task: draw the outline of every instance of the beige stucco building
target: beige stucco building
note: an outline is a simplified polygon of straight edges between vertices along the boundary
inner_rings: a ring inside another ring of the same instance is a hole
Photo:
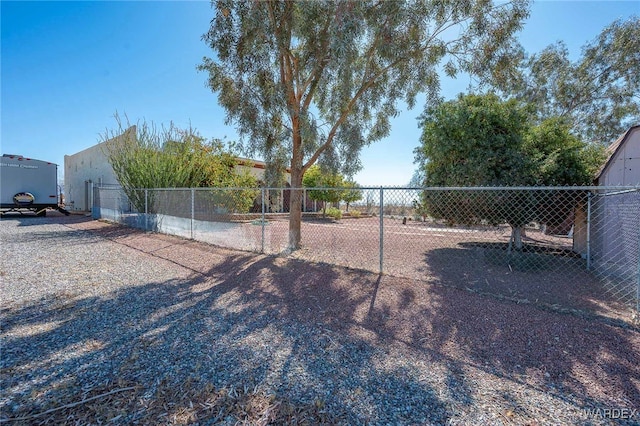
[[[116,142],[124,138],[135,137],[136,131],[135,125],[128,128],[123,134],[71,155],[64,155],[64,174],[65,204],[67,209],[73,211],[91,211],[94,185],[118,185],[118,181],[112,168],[107,159],[106,150],[108,144]]]
[[[65,204],[67,209],[73,211],[91,211],[94,185],[106,186],[111,185],[118,187],[119,183],[108,160],[106,152],[108,144],[123,141],[136,136],[136,125],[128,128],[123,134],[90,147],[73,155],[64,155],[64,174]],[[265,162],[238,157],[238,162],[235,168],[238,172],[247,171],[259,181],[263,181],[266,166]],[[288,193],[284,193],[279,199],[286,205],[288,201]],[[286,172],[287,187],[290,186],[291,178],[288,168]]]

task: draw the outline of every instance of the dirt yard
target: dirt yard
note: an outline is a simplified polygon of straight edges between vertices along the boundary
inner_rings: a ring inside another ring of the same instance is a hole
[[[606,287],[600,279],[586,270],[586,261],[572,252],[572,238],[549,235],[530,228],[524,238],[525,252],[509,255],[507,249],[511,231],[508,226],[488,227],[452,227],[433,223],[408,221],[404,225],[401,217],[383,219],[383,272],[388,275],[419,280],[523,303],[530,303],[549,309],[606,317],[612,320],[633,323],[635,311],[630,304],[621,303],[621,282],[617,288]],[[356,219],[343,219],[339,221],[307,219],[302,224],[302,249],[292,254],[293,258],[322,262],[375,272],[380,272],[380,219],[375,217]],[[264,247],[262,243],[262,227],[260,222],[245,222],[223,231],[200,229],[195,234],[196,239],[225,247],[276,254],[286,251],[288,240],[288,221],[285,216],[275,220],[268,220],[264,230]],[[627,301],[635,298],[635,280],[630,285]]]
[[[45,219],[5,218],[0,222],[2,295],[1,302],[0,422],[14,424],[138,423],[143,424],[507,424],[609,424],[614,409],[619,424],[640,424],[640,332],[602,317],[557,312],[538,304],[504,300],[444,283],[479,267],[466,254],[452,267],[450,253],[420,272],[420,279],[384,275],[317,262],[227,250],[180,238],[144,232],[78,217],[50,217]],[[317,222],[314,243],[341,241],[331,227]],[[415,255],[405,237],[397,239],[398,251],[404,244],[407,262],[424,261],[424,253]],[[348,256],[363,252],[350,239]],[[458,249],[457,239],[447,236],[447,248]],[[403,228],[389,225],[385,231],[402,232]],[[532,272],[513,270],[513,275]]]

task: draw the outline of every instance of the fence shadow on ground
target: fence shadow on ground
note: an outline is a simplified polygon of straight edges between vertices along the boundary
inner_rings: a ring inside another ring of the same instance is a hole
[[[183,240],[104,225],[84,234],[90,237],[97,235],[139,251],[192,270],[191,277],[124,288],[105,297],[44,299],[17,307],[2,308],[3,340],[1,380],[6,398],[1,408],[3,418],[38,412],[82,399],[88,388],[108,383],[115,387],[120,383],[141,385],[137,398],[131,398],[125,407],[132,420],[151,420],[161,383],[176,388],[260,387],[303,406],[322,406],[346,423],[445,423],[455,421],[460,411],[487,403],[476,382],[479,375],[490,382],[499,378],[526,390],[522,395],[505,389],[498,404],[513,407],[519,419],[536,418],[530,407],[530,393],[543,392],[574,408],[611,406],[627,400],[634,406],[640,405],[640,342],[637,333],[581,318],[538,310],[532,306],[508,303],[451,288],[304,261],[234,252]],[[428,253],[428,263],[438,280],[451,281],[475,269],[444,267],[461,253],[447,250]],[[60,416],[88,414],[80,408],[59,411]],[[593,394],[595,387],[604,389],[611,400]],[[190,410],[187,400],[170,409]],[[110,420],[108,414],[91,420]]]

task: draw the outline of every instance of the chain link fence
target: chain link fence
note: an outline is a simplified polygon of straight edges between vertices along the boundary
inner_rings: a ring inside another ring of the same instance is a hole
[[[358,188],[350,204],[325,202],[316,198],[330,199],[332,188],[302,190],[301,248],[291,253],[292,257],[384,273],[428,282],[457,287],[465,290],[558,309],[585,311],[616,318],[637,316],[640,309],[640,188],[571,187],[507,188]],[[109,187],[95,187],[93,216],[146,230],[176,235],[228,248],[272,254],[286,252],[289,245],[289,204],[292,188],[220,188],[123,190]]]

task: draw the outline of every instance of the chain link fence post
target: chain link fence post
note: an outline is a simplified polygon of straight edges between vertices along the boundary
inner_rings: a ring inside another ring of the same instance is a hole
[[[116,205],[114,217],[116,222],[119,223],[121,222],[122,210],[122,190],[118,190],[117,192]]]
[[[592,203],[592,193],[588,191],[587,196],[587,218],[586,241],[586,262],[587,270],[591,270],[591,225]]]
[[[145,225],[145,231],[149,231],[149,221],[148,202],[148,190],[146,187],[144,190],[144,203]]]
[[[100,196],[100,187],[96,187],[93,194],[92,205],[92,211],[91,211],[93,220],[94,219],[99,219],[101,214],[97,211],[100,208],[98,207]]]
[[[191,216],[190,231],[191,239],[194,239],[194,234],[195,214],[195,189],[191,187],[190,193],[191,191]]]
[[[640,232],[638,232],[638,265],[637,272],[636,299],[636,314],[638,317],[639,322],[640,320]]]
[[[379,273],[382,274],[383,272],[383,261],[384,253],[383,249],[384,245],[384,227],[383,223],[384,209],[384,191],[383,187],[380,187],[379,198],[380,207],[379,208],[379,239],[380,243],[379,250]]]
[[[265,249],[265,187],[261,188],[261,253],[263,253],[264,255]]]
[[[284,190],[282,187],[280,190],[280,197],[279,201],[280,209],[279,213],[284,213]]]

